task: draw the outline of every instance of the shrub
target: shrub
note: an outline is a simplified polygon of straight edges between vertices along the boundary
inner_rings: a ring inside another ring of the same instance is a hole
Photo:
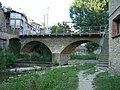
[[[70,57],[71,60],[79,59],[80,60],[96,60],[96,55],[94,54],[85,55],[81,55],[71,54]]]
[[[6,51],[0,51],[0,68],[4,68],[11,65],[15,62],[16,58],[15,55]]]
[[[54,66],[59,66],[59,63],[56,61],[55,61],[51,64]]]

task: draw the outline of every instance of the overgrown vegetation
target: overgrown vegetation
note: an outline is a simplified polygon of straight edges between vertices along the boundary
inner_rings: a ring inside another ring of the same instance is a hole
[[[16,58],[13,53],[8,52],[4,51],[0,51],[0,69],[7,68],[5,67],[10,66],[15,62]]]
[[[120,90],[120,76],[111,76],[106,72],[98,74],[94,80],[93,85],[94,83],[94,87],[95,89],[93,90]]]
[[[47,70],[45,74],[40,75],[36,73],[34,73],[27,75],[15,78],[13,78],[4,82],[0,85],[0,90],[76,90],[77,88],[78,82],[78,78],[77,73],[81,70],[89,69],[90,68],[94,67],[94,64],[83,64],[85,65],[78,66],[66,67],[62,68],[58,68],[48,71]]]
[[[82,55],[71,54],[70,57],[71,60],[96,60],[96,55],[94,54]]]

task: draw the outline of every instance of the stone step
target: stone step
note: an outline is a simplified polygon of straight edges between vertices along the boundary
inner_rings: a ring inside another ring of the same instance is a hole
[[[28,63],[41,64],[51,64],[53,62],[43,61],[16,61],[16,63]]]
[[[99,61],[108,61],[108,58],[99,58]]]
[[[34,64],[22,63],[16,63],[15,62],[14,67],[18,66],[16,67],[30,67],[28,66],[32,67],[30,66],[36,66],[47,67],[51,67],[53,65],[47,64]]]
[[[108,67],[110,65],[106,64],[97,64],[97,67]]]
[[[99,62],[99,64],[109,64],[109,62]]]
[[[108,58],[103,58],[105,59],[100,59],[97,61],[109,61]]]
[[[35,66],[48,67],[52,66],[52,62],[47,62],[35,61],[16,61],[18,62],[14,63],[14,66],[22,67]]]
[[[102,71],[100,70],[107,71],[108,71],[108,67],[96,67],[96,71]]]

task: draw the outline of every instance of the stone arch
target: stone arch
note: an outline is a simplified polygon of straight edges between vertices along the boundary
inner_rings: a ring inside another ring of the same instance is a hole
[[[89,40],[77,40],[79,41],[75,41],[71,43],[70,43],[67,45],[66,46],[61,52],[61,54],[67,53],[71,53],[75,48],[84,43],[88,42],[92,42],[96,43],[96,42]],[[97,42],[97,44],[98,44],[98,43]]]
[[[21,48],[21,52],[24,53],[31,55],[29,56],[33,55],[37,55],[37,57],[41,57],[39,59],[41,60],[42,58],[42,61],[48,61],[52,61],[52,53],[48,46],[43,43],[39,41],[31,41],[27,43]],[[41,46],[42,46],[42,47],[41,48]],[[43,48],[43,46],[44,46],[44,47]],[[46,53],[47,53],[47,54],[46,55]],[[44,59],[45,60],[43,60],[43,59]]]
[[[28,52],[28,53],[32,51],[35,46],[41,43],[45,45],[50,51],[51,52],[50,48],[45,44],[43,42],[37,41],[29,41],[31,42],[27,42],[26,44],[23,44],[25,45],[21,47],[21,52]]]
[[[79,41],[75,41],[71,43],[64,48],[60,54],[60,60],[61,64],[68,64],[68,60],[71,58],[69,57],[71,53],[75,50],[75,48],[84,43],[88,42],[92,42],[96,43],[96,42],[89,40],[77,40]],[[98,43],[97,42],[97,44],[98,44]]]

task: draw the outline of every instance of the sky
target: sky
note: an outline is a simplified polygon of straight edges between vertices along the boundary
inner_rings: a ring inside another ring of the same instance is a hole
[[[27,15],[28,19],[31,19],[38,23],[44,22],[44,15],[45,17],[46,22],[47,20],[47,13],[48,15],[48,26],[50,26],[58,23],[59,22],[66,21],[70,22],[71,20],[69,16],[69,8],[71,4],[74,0],[0,0],[0,2],[1,2],[3,6],[7,7],[11,7],[14,10],[18,11],[22,13],[25,13]]]

